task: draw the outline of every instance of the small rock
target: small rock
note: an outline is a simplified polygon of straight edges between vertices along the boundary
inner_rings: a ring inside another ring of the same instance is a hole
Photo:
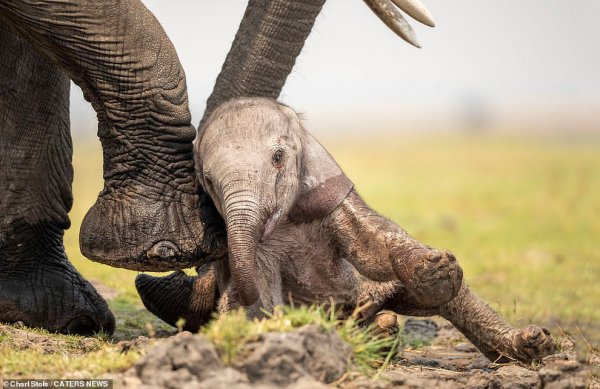
[[[580,389],[586,388],[586,382],[587,376],[586,372],[581,369],[581,364],[575,360],[556,360],[539,370],[539,377],[541,386],[545,389],[565,389],[569,388]]]
[[[555,361],[552,365],[556,367],[562,371],[563,372],[572,372],[578,370],[581,366],[579,362],[575,360],[565,360],[563,361]]]
[[[318,381],[311,377],[301,377],[300,379],[290,385],[287,386],[286,389],[331,389],[331,387],[319,381]]]
[[[203,335],[193,335],[195,336],[174,337],[148,350],[147,355],[135,364],[136,372],[144,384],[169,387],[180,387],[189,382],[202,380],[205,376],[222,366],[214,346]]]
[[[432,367],[437,367],[441,366],[439,361],[434,359],[421,357],[413,358],[410,362],[413,364],[421,366]]]
[[[434,338],[437,334],[439,329],[437,324],[433,320],[429,319],[418,319],[410,318],[405,321],[403,331],[406,336],[411,339],[417,339],[430,340]]]
[[[227,368],[217,370],[208,374],[204,380],[196,386],[199,389],[248,389],[252,388],[246,375],[233,368]]]
[[[130,341],[122,341],[117,343],[117,348],[119,352],[125,354],[133,350],[142,350],[147,347],[149,343],[149,339],[144,336],[140,336]]]
[[[478,372],[468,377],[465,387],[471,389],[501,389],[502,387],[501,383],[499,382],[498,378],[488,373]]]
[[[492,374],[498,377],[500,381],[504,384],[510,383],[510,387],[515,388],[536,388],[538,381],[538,372],[516,365],[507,365],[499,368]]]
[[[543,358],[542,361],[544,365],[548,365],[556,361],[561,361],[561,360],[565,361],[569,360],[576,361],[577,359],[577,355],[575,351],[565,351],[559,353],[553,354]]]
[[[478,355],[468,366],[468,368],[471,369],[488,370],[491,361],[484,356],[482,355]]]
[[[472,344],[467,342],[463,342],[454,346],[454,350],[455,350],[459,352],[463,352],[467,353],[478,352],[478,349]]]

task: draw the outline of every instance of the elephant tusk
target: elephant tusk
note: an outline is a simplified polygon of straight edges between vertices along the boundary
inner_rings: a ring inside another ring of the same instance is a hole
[[[403,11],[414,19],[426,25],[431,27],[435,27],[435,22],[431,15],[420,0],[391,0],[395,5]]]
[[[394,4],[389,0],[363,0],[375,14],[393,31],[404,40],[415,47],[421,48],[421,47],[412,28]]]

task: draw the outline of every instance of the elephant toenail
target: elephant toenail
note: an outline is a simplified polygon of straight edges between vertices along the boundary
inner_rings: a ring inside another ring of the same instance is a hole
[[[439,262],[442,258],[442,255],[438,253],[431,255],[429,259],[430,262],[435,262],[435,263]]]
[[[170,241],[160,241],[152,246],[146,253],[148,258],[152,260],[165,260],[174,259],[180,256],[180,251],[178,247],[174,243]]]
[[[20,320],[13,322],[12,324],[14,327],[22,329],[27,327],[27,324],[24,322]]]
[[[66,326],[64,330],[67,334],[92,335],[100,330],[94,320],[87,316],[79,316],[69,322]]]

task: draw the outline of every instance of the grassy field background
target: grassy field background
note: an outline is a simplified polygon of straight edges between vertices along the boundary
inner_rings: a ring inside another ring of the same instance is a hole
[[[521,326],[532,323],[548,326],[559,339],[565,331],[580,339],[582,335],[593,345],[600,345],[600,140],[577,141],[558,137],[502,137],[491,135],[447,135],[417,135],[326,138],[322,141],[353,181],[361,194],[372,207],[399,224],[417,238],[435,247],[449,249],[455,253],[472,288],[514,325]],[[78,235],[81,222],[102,187],[102,156],[98,140],[75,141],[74,154],[74,206],[71,214],[72,226],[65,236],[66,250],[73,263],[86,278],[107,287],[113,296],[109,304],[117,318],[117,330],[113,339],[102,336],[92,339],[52,335],[39,331],[30,332],[25,343],[9,332],[0,332],[0,377],[83,377],[123,370],[139,357],[138,353],[122,354],[116,343],[120,340],[153,333],[167,327],[144,309],[134,287],[135,272],[93,263],[82,256],[78,246]]]
[[[391,137],[340,137],[321,140],[355,183],[360,193],[373,208],[398,223],[417,238],[433,246],[453,250],[465,270],[465,277],[475,290],[514,324],[522,325],[534,322],[574,332],[578,325],[591,339],[600,340],[600,141],[578,141],[561,138],[441,135],[431,136],[406,135]],[[95,264],[82,257],[78,247],[78,232],[81,221],[102,187],[102,163],[99,142],[91,140],[75,144],[74,160],[75,172],[74,191],[75,201],[71,217],[73,225],[65,236],[66,249],[75,266],[89,279],[100,281],[122,293],[113,304],[118,309],[128,305],[140,306],[133,283],[135,272]]]

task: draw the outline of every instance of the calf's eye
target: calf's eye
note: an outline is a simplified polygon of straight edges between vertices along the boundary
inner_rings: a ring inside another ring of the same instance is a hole
[[[275,151],[272,156],[272,161],[273,165],[277,168],[281,168],[283,166],[284,162],[284,151],[280,149],[279,149]]]

